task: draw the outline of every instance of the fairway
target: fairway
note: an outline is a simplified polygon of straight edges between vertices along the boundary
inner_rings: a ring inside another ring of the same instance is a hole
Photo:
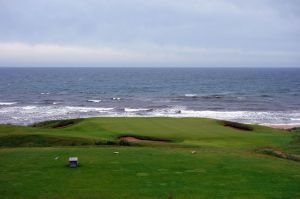
[[[224,125],[223,121],[195,118],[103,118],[82,119],[78,120],[41,123],[31,127],[4,125],[0,125],[0,190],[1,198],[300,198],[300,163],[296,160],[299,155],[299,134],[255,125],[249,125],[250,131]],[[69,169],[67,159],[72,156],[79,157],[79,167],[75,169]],[[142,140],[135,142],[124,142],[118,138],[125,135],[134,136]],[[265,153],[264,149],[275,151],[274,153]],[[276,156],[278,151],[284,155]],[[152,139],[152,141],[146,141],[142,139]],[[288,159],[291,155],[295,160]]]

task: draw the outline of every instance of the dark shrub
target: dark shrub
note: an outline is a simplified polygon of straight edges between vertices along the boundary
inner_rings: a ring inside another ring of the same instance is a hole
[[[49,128],[62,128],[67,127],[78,123],[83,119],[70,119],[66,120],[54,120],[42,122],[33,124],[33,125],[30,126],[34,127]]]
[[[300,127],[295,127],[287,130],[290,132],[297,133],[300,133]]]
[[[99,140],[97,141],[95,141],[95,145],[104,145],[105,143],[103,141]]]
[[[126,140],[120,140],[119,143],[119,145],[124,146],[130,146],[130,142],[129,142]]]
[[[252,131],[253,129],[253,127],[249,125],[236,122],[227,121],[223,121],[223,125],[225,126],[234,128],[240,130],[248,131]]]
[[[117,142],[115,141],[109,140],[105,143],[108,145],[117,145]]]

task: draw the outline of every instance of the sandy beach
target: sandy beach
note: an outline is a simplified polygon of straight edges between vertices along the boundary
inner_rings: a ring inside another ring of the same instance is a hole
[[[281,129],[292,129],[290,128],[300,127],[300,124],[274,124],[270,125],[264,125],[272,128]]]

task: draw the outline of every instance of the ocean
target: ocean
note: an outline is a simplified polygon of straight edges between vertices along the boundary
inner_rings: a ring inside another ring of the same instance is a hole
[[[138,116],[151,117],[155,116],[162,117],[166,116],[175,117],[201,117],[221,119],[246,123],[267,124],[300,124],[300,69],[290,68],[283,69],[267,68],[0,68],[0,123],[23,124],[30,124],[41,121],[68,118],[104,116],[123,116],[127,117]]]

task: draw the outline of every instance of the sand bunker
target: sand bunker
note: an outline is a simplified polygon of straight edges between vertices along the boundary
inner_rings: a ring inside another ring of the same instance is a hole
[[[171,142],[171,140],[165,139],[156,138],[150,137],[131,136],[127,135],[129,136],[120,136],[119,139],[122,140],[130,142],[141,142],[158,143],[164,143]]]

